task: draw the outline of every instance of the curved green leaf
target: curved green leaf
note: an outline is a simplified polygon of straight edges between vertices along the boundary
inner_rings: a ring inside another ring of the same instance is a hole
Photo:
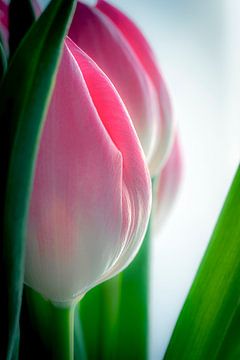
[[[165,355],[164,360],[171,360],[180,359],[189,360],[222,359],[234,359],[234,357],[229,357],[227,352],[233,350],[229,344],[229,339],[234,342],[234,338],[230,336],[233,330],[237,328],[237,333],[235,332],[235,342],[240,341],[239,319],[240,289],[240,174],[240,167],[239,167],[221,213],[208,247],[179,317]],[[239,342],[235,349],[239,354]],[[226,355],[221,358],[221,352]]]
[[[1,245],[1,290],[4,295],[4,303],[2,307],[1,332],[5,337],[0,345],[2,359],[12,359],[18,333],[18,327],[22,293],[24,270],[25,228],[35,160],[43,122],[54,83],[57,67],[60,57],[67,26],[73,7],[74,0],[53,0],[48,7],[24,38],[14,55],[3,82],[0,91],[0,116],[2,128],[1,130],[3,147],[1,162],[5,177],[1,192],[4,214],[2,227],[3,233]]]

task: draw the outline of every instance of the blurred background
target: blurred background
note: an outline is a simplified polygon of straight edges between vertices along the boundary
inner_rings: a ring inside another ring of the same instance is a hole
[[[182,184],[175,206],[158,237],[153,241],[152,254],[150,349],[150,360],[157,360],[162,358],[177,318],[206,247],[238,163],[240,151],[240,49],[239,41],[240,27],[240,2],[236,0],[114,0],[110,1],[128,14],[140,27],[152,45],[160,64],[171,95],[175,117],[179,129],[183,152],[184,170]],[[88,0],[87,2],[94,5],[95,1]]]

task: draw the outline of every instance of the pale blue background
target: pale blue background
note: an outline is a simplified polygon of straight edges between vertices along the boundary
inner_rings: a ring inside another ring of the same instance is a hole
[[[120,0],[112,0],[112,3],[117,5],[136,21],[148,38],[155,50],[170,90],[176,119],[179,125],[185,164],[184,177],[176,205],[158,238],[154,240],[152,258],[152,274],[150,343],[150,360],[156,360],[162,358],[176,320],[201,258],[206,246],[239,160],[240,148],[240,111],[239,107],[240,87],[240,53],[239,44],[240,4],[238,0]],[[86,1],[93,4],[95,1]]]

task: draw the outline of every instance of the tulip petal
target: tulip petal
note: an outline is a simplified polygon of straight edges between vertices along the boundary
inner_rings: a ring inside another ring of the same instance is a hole
[[[111,277],[118,271],[127,266],[135,255],[139,248],[145,233],[151,206],[151,184],[149,174],[145,164],[143,152],[134,128],[123,103],[121,99],[110,81],[94,62],[69,39],[67,39],[67,43],[80,67],[97,111],[105,128],[116,146],[122,154],[124,165],[122,171],[123,186],[122,193],[122,212],[123,217],[121,233],[121,241],[122,251],[121,256],[115,260],[114,269],[110,268]]]
[[[52,300],[59,302],[68,301],[85,292],[106,277],[111,275],[127,264],[140,246],[147,224],[151,203],[150,182],[140,145],[127,113],[118,95],[110,82],[91,59],[78,48],[71,40],[67,39],[52,99],[49,108],[45,125],[40,143],[30,208],[27,245],[25,282]]]
[[[180,184],[182,175],[182,162],[181,149],[178,136],[176,136],[174,140],[173,146],[169,157],[159,176],[156,180],[154,187],[154,191],[155,197],[153,215],[153,227],[156,232],[161,229],[162,225],[166,219],[171,209],[174,202],[179,189]]]
[[[160,113],[159,122],[159,132],[160,136],[156,145],[153,158],[150,165],[151,173],[157,173],[164,164],[169,154],[173,139],[173,123],[171,106],[169,97],[165,82],[162,76],[154,54],[142,32],[139,29],[126,15],[104,0],[98,0],[96,7],[112,21],[121,32],[135,53],[155,87],[158,95],[159,113]]]
[[[158,131],[158,121],[159,115],[158,110],[157,95],[153,85],[136,55],[122,34],[118,29],[102,12],[97,9],[78,2],[74,17],[70,28],[69,35],[73,41],[91,57],[105,73],[113,83],[121,97],[128,111],[133,122],[142,145],[148,162],[150,162],[152,157]]]

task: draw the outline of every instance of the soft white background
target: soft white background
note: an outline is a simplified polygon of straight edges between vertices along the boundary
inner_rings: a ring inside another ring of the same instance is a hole
[[[175,118],[178,124],[181,137],[184,160],[184,175],[180,192],[174,208],[159,236],[154,242],[153,247],[152,262],[150,348],[150,360],[157,360],[162,358],[176,320],[207,244],[239,160],[240,148],[240,45],[239,41],[240,25],[240,0],[112,0],[112,3],[117,5],[136,21],[148,38],[154,49],[168,84],[173,103]]]

